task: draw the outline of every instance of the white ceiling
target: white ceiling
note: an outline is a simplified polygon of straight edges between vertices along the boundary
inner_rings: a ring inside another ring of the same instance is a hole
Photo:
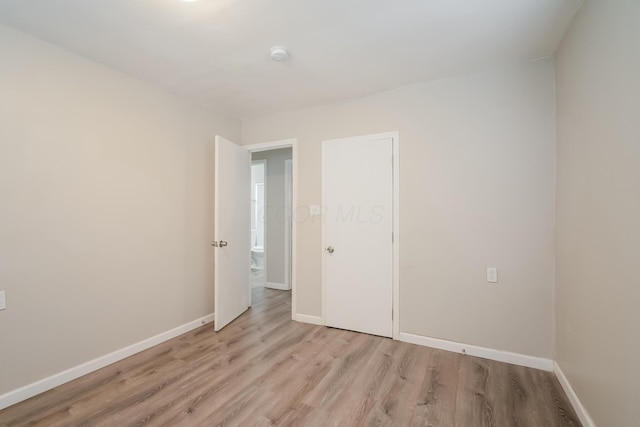
[[[207,105],[237,117],[243,118],[336,100],[357,97],[420,82],[469,72],[497,63],[542,58],[555,52],[581,0],[203,0],[187,3],[176,0],[0,0],[0,23],[35,36],[174,92],[198,99]],[[278,63],[269,59],[269,47],[283,44],[291,53],[290,61]]]

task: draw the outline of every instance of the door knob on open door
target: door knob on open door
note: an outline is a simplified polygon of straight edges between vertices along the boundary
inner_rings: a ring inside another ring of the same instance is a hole
[[[228,244],[228,242],[222,240],[219,242],[219,246],[222,247],[226,247]]]
[[[217,247],[219,246],[217,241],[212,241],[211,244],[212,245],[210,246]]]
[[[334,253],[334,248],[332,246],[328,246],[325,250],[330,254]]]

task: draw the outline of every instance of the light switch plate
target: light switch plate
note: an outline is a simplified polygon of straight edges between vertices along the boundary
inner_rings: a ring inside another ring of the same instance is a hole
[[[5,291],[0,291],[0,310],[5,310],[6,308],[6,295]]]
[[[310,205],[309,208],[309,214],[312,216],[318,216],[322,214],[322,210],[321,205]]]
[[[489,267],[491,268],[487,268],[487,281],[491,283],[496,283],[498,282],[497,273],[497,268],[495,268]]]

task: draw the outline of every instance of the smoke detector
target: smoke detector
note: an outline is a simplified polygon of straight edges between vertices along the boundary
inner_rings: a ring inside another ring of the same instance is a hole
[[[286,48],[281,46],[275,46],[270,49],[270,55],[273,60],[281,62],[287,60],[289,56],[289,54]]]

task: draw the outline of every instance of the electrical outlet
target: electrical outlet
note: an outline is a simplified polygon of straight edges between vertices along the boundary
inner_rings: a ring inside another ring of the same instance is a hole
[[[497,283],[498,281],[497,272],[497,268],[493,267],[489,267],[491,268],[487,268],[487,281],[491,283]]]
[[[6,295],[5,291],[0,291],[0,310],[5,310],[6,308]]]

